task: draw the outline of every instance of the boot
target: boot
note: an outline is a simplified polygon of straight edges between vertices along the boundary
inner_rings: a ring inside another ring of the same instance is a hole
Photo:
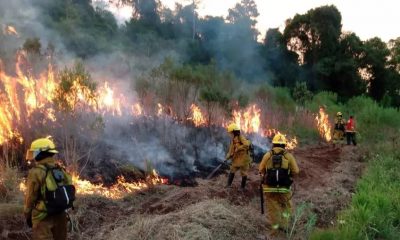
[[[230,187],[233,181],[234,177],[234,173],[229,173],[228,177],[228,181],[226,187]]]
[[[245,189],[246,182],[247,180],[247,176],[242,176],[241,187],[241,189]]]

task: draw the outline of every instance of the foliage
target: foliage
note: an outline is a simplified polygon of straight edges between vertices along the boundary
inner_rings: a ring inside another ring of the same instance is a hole
[[[338,220],[339,225],[337,230],[319,231],[313,234],[311,238],[315,240],[320,239],[397,239],[400,234],[399,226],[400,212],[400,192],[395,190],[400,188],[399,181],[398,181],[400,170],[399,152],[393,153],[393,149],[383,152],[381,148],[376,155],[371,161],[368,169],[357,185],[356,192],[352,199],[351,207],[342,213]]]
[[[128,0],[118,1],[119,4],[128,4],[133,6],[134,11],[131,19],[119,25],[113,15],[100,5],[93,5],[87,0],[82,1],[38,0],[38,5],[44,14],[40,17],[42,24],[58,33],[67,49],[83,59],[91,58],[99,53],[122,52],[128,56],[154,58],[177,53],[179,61],[192,66],[215,64],[218,71],[233,73],[237,79],[254,83],[263,83],[267,81],[273,85],[293,89],[297,82],[306,82],[309,89],[313,92],[328,91],[337,93],[339,101],[344,102],[353,97],[368,93],[371,97],[385,105],[400,106],[399,39],[390,40],[388,46],[377,37],[363,42],[355,33],[342,33],[342,17],[338,9],[332,5],[311,9],[304,14],[298,14],[287,21],[283,34],[277,29],[269,29],[262,43],[258,42],[260,33],[255,28],[259,14],[255,0],[243,0],[231,7],[226,17],[200,17],[197,12],[197,2],[191,2],[186,5],[177,4],[175,11],[163,6],[159,0],[140,1],[136,0]],[[369,78],[362,75],[366,73]]]
[[[92,80],[90,75],[81,62],[76,62],[72,68],[66,68],[59,73],[59,84],[55,91],[54,102],[58,108],[65,111],[74,112],[78,106],[86,103],[95,104],[96,96],[95,90],[96,88],[96,83]]]
[[[311,100],[312,96],[312,93],[308,90],[307,85],[305,82],[297,82],[293,90],[293,92],[292,94],[294,99],[298,104],[303,106],[307,100],[308,101]]]
[[[33,39],[28,38],[24,43],[23,45],[23,49],[29,53],[36,54],[40,54],[41,48],[41,44],[39,38],[31,38]]]

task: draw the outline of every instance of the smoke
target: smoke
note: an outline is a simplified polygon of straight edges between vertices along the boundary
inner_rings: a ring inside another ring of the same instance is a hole
[[[46,48],[49,43],[53,44],[58,51],[68,53],[58,33],[47,28],[42,23],[43,19],[42,18],[43,14],[42,10],[37,6],[46,2],[48,0],[38,0],[34,1],[28,0],[15,0],[11,1],[5,0],[0,0],[0,25],[3,31],[3,36],[0,32],[0,51],[4,53],[1,55],[13,55],[16,49],[20,49],[27,38],[39,38],[43,47]],[[4,29],[8,26],[13,26],[18,33],[17,35],[10,35],[4,34]]]
[[[198,168],[205,169],[210,169],[220,162],[224,160],[226,145],[228,143],[224,129],[220,128],[197,128],[193,126],[182,124],[168,117],[155,118],[141,117],[135,119],[128,125],[122,122],[118,124],[114,121],[107,126],[104,133],[107,137],[106,143],[114,147],[113,154],[127,156],[128,161],[141,169],[149,168],[149,164],[156,169],[162,176],[168,176],[173,179],[177,178],[198,176],[205,173],[200,173]]]
[[[97,116],[89,114],[81,113],[79,117],[69,118],[56,117],[60,120],[52,126],[45,126],[39,131],[33,131],[38,136],[30,136],[26,139],[31,139],[45,135],[53,135],[63,148],[62,157],[85,163],[81,164],[84,170],[82,174],[91,177],[100,174],[104,180],[113,181],[118,173],[115,169],[121,164],[128,163],[143,171],[154,168],[162,175],[175,179],[200,176],[205,176],[216,166],[224,160],[230,139],[222,127],[204,127],[198,128],[186,123],[180,122],[167,116],[156,117],[152,116],[133,117],[128,108],[122,108],[122,116],[114,116],[104,115],[100,117],[104,124],[103,128],[92,127],[98,122]],[[128,54],[119,47],[112,48],[105,52],[98,51],[84,59],[85,66],[95,81],[101,84],[107,82],[118,90],[115,94],[126,103],[132,104],[140,101],[132,88],[132,84],[139,76],[160,65],[167,56],[182,62],[188,58],[182,50],[188,48],[188,43],[183,40],[165,40],[151,34],[139,35],[139,39],[132,48],[139,54]],[[72,63],[79,53],[71,51],[70,44],[59,34],[63,33],[44,26],[51,26],[51,19],[47,19],[50,14],[42,10],[54,2],[50,0],[38,0],[34,1],[24,0],[0,0],[0,23],[3,28],[9,25],[14,26],[18,32],[18,36],[0,35],[0,58],[5,53],[10,54],[21,47],[27,38],[39,37],[43,48],[51,42],[58,51],[64,53],[56,61],[68,64]],[[241,69],[246,69],[242,76],[258,75],[261,61],[255,56],[256,45],[226,36],[240,36],[239,28],[231,26],[217,33],[216,37],[210,44],[211,50],[217,52],[217,61],[224,69],[234,69],[242,64]],[[256,135],[249,136],[256,148],[257,162],[268,147],[268,141]],[[79,32],[84,40],[88,37],[84,29],[78,29],[73,32]],[[228,53],[236,53],[231,60]],[[35,124],[35,130],[40,128],[40,124]],[[92,47],[89,43],[86,47]]]
[[[231,141],[225,129],[221,127],[197,127],[180,123],[168,117],[148,117],[143,116],[132,118],[129,123],[120,118],[110,122],[106,125],[105,132],[96,144],[97,146],[95,152],[92,156],[99,163],[108,162],[113,159],[117,159],[121,162],[128,162],[143,171],[148,171],[152,169],[156,169],[160,175],[167,177],[171,180],[178,179],[192,179],[196,177],[205,177],[218,165],[223,162],[230,142]],[[260,162],[262,157],[270,148],[270,139],[264,138],[257,134],[252,134],[247,136],[251,141],[255,150],[255,162]],[[112,172],[104,172],[104,177]],[[107,176],[111,179],[116,176]]]

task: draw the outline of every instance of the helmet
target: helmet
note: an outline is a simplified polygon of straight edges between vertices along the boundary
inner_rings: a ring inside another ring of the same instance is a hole
[[[41,138],[34,140],[31,144],[30,150],[29,148],[26,155],[26,159],[29,160],[35,159],[41,152],[58,153],[58,152],[56,149],[54,142],[49,138]]]
[[[239,126],[234,123],[231,123],[227,128],[227,132],[229,133],[235,131],[240,131],[240,130]]]
[[[282,134],[278,133],[273,137],[272,142],[273,144],[286,145],[287,141],[286,142],[286,137]]]
[[[342,113],[341,112],[337,112],[336,116],[338,117],[342,117]]]

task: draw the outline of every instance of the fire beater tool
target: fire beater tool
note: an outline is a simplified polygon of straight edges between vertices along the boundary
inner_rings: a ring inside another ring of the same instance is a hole
[[[226,160],[222,162],[207,176],[206,180],[207,179],[208,179],[212,178],[215,173],[224,165],[227,165],[227,160]]]

